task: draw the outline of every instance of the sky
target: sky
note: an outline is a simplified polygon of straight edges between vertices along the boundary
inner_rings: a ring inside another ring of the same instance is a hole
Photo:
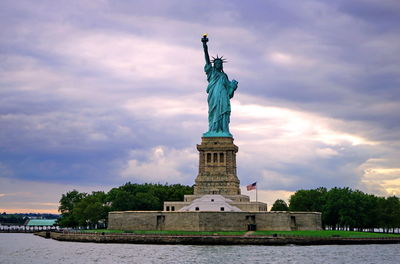
[[[231,102],[232,108],[230,130],[238,147],[237,168],[243,193],[255,200],[255,192],[246,192],[245,186],[257,181],[258,199],[271,205],[278,198],[286,200],[298,189],[348,187],[380,196],[400,195],[400,2],[396,0],[365,0],[241,1],[151,0],[139,1],[107,0],[91,1],[28,1],[2,0],[0,7],[0,212],[57,212],[58,202],[62,194],[75,189],[82,192],[107,191],[128,182],[193,185],[197,175],[198,159],[196,144],[200,144],[202,134],[208,130],[206,80],[201,36],[208,32],[210,56],[222,55],[229,61],[223,66],[230,79],[236,79],[240,84]]]

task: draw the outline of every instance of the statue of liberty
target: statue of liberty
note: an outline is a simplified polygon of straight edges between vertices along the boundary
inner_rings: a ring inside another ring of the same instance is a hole
[[[204,137],[232,137],[232,135],[229,131],[230,115],[231,111],[230,100],[233,96],[238,84],[236,80],[229,81],[227,74],[224,73],[223,68],[223,63],[226,61],[221,57],[217,57],[212,60],[213,65],[212,66],[208,52],[207,42],[208,42],[207,34],[204,34],[202,40],[206,64],[204,68],[207,76],[208,85],[206,90],[208,94],[208,111],[209,131],[203,134]]]

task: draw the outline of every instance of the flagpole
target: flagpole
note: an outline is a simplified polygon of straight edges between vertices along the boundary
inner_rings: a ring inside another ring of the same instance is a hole
[[[257,196],[258,193],[258,189],[256,184],[256,202],[258,202],[258,194]]]
[[[256,191],[256,202],[258,202],[258,197],[257,186],[257,182],[252,183],[254,184],[250,184],[246,186],[247,191],[251,191],[255,189]],[[249,193],[249,197],[251,198],[251,196]]]

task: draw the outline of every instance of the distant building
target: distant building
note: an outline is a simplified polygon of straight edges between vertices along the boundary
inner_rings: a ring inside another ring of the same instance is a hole
[[[29,219],[25,224],[25,225],[28,229],[39,230],[46,230],[56,228],[56,219]]]

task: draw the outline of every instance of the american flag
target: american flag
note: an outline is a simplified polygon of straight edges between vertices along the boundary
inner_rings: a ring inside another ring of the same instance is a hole
[[[256,189],[256,186],[257,182],[255,182],[251,184],[246,186],[248,192],[249,191]]]

